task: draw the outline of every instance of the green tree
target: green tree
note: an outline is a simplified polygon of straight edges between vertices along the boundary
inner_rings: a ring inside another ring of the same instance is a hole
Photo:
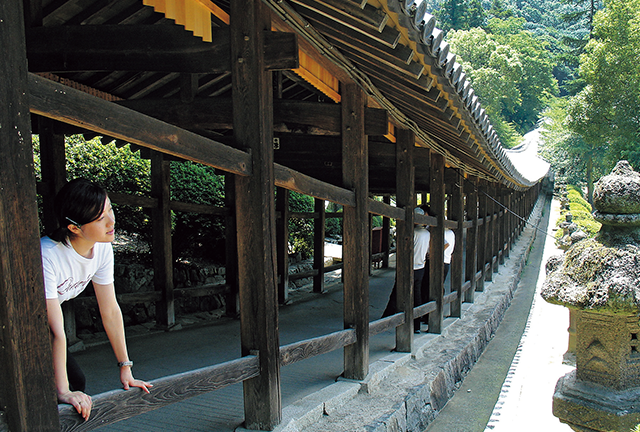
[[[541,147],[541,154],[552,166],[558,177],[566,179],[567,183],[580,185],[584,183],[587,187],[588,202],[593,203],[593,180],[605,174],[607,165],[605,161],[605,155],[607,151],[606,145],[593,145],[585,141],[582,136],[573,131],[568,127],[567,114],[571,102],[569,98],[558,98],[553,100],[548,109],[544,113],[543,143]]]
[[[568,127],[580,136],[592,149],[606,149],[605,162],[607,167],[613,166],[617,160],[626,159],[635,167],[640,166],[640,64],[637,60],[637,54],[640,50],[640,0],[613,0],[605,2],[605,8],[597,13],[594,20],[593,37],[585,49],[585,53],[581,58],[580,73],[587,85],[581,92],[572,99],[568,107]]]
[[[546,106],[548,99],[558,92],[557,82],[553,75],[554,62],[546,41],[536,38],[531,32],[523,30],[524,18],[510,18],[506,20],[492,18],[489,22],[489,31],[479,28],[475,28],[465,31],[452,31],[448,39],[472,84],[503,143],[507,147],[511,147],[519,143],[520,136],[535,126],[539,114]]]
[[[435,10],[434,15],[437,19],[442,30],[446,32],[450,30],[467,30],[474,27],[479,27],[483,25],[486,15],[480,0],[444,0],[440,7]]]

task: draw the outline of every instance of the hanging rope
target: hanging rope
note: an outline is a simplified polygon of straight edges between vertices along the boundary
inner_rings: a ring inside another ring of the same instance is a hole
[[[470,182],[466,179],[464,177],[458,170],[456,170],[461,178],[475,189],[476,192],[481,193],[497,204],[501,207],[506,211],[513,215],[518,219],[522,221],[527,225],[531,226],[537,231],[555,240],[555,236],[547,232],[542,230],[535,225],[513,211],[501,203],[484,191],[479,189],[475,184]],[[461,185],[457,184],[458,187],[461,187]]]

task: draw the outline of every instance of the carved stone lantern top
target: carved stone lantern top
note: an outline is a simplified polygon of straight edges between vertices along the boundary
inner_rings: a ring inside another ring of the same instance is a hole
[[[549,303],[560,304],[573,309],[587,310],[609,314],[637,314],[640,310],[640,174],[636,173],[626,161],[620,161],[609,175],[601,178],[595,186],[594,195],[595,218],[603,224],[596,238],[584,240],[572,246],[565,254],[563,258],[548,263],[548,273],[541,294]]]

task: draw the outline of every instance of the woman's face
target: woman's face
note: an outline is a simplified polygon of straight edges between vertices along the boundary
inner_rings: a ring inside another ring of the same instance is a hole
[[[107,197],[105,201],[104,209],[101,215],[95,220],[80,227],[81,234],[78,235],[86,240],[94,242],[111,242],[114,240],[115,228],[114,230],[115,222],[115,218],[112,206],[109,198]]]

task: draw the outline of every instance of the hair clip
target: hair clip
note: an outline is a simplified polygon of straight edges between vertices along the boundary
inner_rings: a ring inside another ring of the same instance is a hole
[[[81,224],[79,224],[71,219],[72,218],[66,217],[64,217],[74,225],[79,228],[80,228]]]

